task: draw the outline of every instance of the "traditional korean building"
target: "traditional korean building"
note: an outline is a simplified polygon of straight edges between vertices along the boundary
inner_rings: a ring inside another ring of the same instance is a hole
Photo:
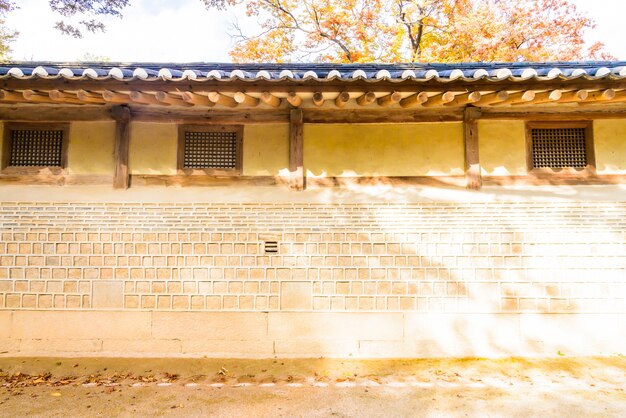
[[[3,129],[0,174],[0,352],[4,355],[279,357],[405,357],[609,354],[626,352],[626,62],[581,62],[424,65],[238,64],[77,64],[14,62],[0,68],[0,125]]]

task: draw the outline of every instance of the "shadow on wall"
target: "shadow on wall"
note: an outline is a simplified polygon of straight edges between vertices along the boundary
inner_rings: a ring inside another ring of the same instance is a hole
[[[381,242],[350,241],[349,228],[346,242],[338,242],[358,265],[348,266],[356,272],[350,278],[342,277],[319,282],[314,298],[324,296],[356,299],[359,304],[349,308],[345,304],[340,311],[384,311],[390,314],[373,322],[363,316],[362,325],[354,327],[354,335],[359,335],[359,356],[367,357],[402,357],[556,355],[566,354],[587,355],[610,354],[626,350],[624,344],[626,249],[623,237],[626,232],[622,221],[626,208],[622,203],[567,202],[577,194],[577,188],[567,188],[568,200],[539,203],[524,199],[523,203],[465,205],[452,203],[436,206],[415,207],[411,213],[398,217],[385,211],[385,207],[368,208],[355,219],[336,219],[337,225],[360,221],[364,224],[375,219],[374,228],[362,232],[369,239],[377,235]],[[345,266],[335,257],[325,256],[323,266],[308,265],[308,267],[338,269]],[[388,193],[389,184],[354,187],[365,193]],[[434,221],[426,212],[433,209],[440,210],[440,219]],[[398,321],[402,321],[401,337],[392,336]],[[544,197],[552,197],[558,190],[544,192]],[[375,308],[362,307],[360,303],[365,300]],[[327,349],[332,352],[334,342],[328,341]],[[375,256],[377,246],[385,250]],[[374,277],[374,270],[385,272]],[[334,311],[332,305],[323,310]],[[392,193],[403,193],[393,188]]]

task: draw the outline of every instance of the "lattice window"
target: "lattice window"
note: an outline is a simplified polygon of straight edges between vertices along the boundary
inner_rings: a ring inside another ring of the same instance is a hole
[[[8,161],[8,165],[12,166],[31,167],[61,167],[63,164],[63,144],[65,131],[61,129],[17,129],[11,130],[10,137],[10,153]]]
[[[183,168],[194,169],[217,169],[232,170],[237,168],[238,154],[238,137],[237,132],[221,131],[186,131],[184,134],[184,153]]]
[[[588,164],[586,130],[584,127],[565,127],[561,128],[531,128],[532,152],[532,168],[571,168],[584,169]]]

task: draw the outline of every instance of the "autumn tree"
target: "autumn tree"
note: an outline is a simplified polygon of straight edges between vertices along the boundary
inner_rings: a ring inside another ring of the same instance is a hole
[[[234,61],[271,61],[312,60],[339,62],[400,61],[531,61],[611,58],[598,43],[586,49],[584,39],[585,31],[594,27],[594,23],[567,0],[204,0],[207,7],[223,7],[244,4],[250,17],[258,20],[262,30],[252,35],[237,27],[235,48],[230,53]]]
[[[260,29],[255,33],[239,24],[234,25],[234,46],[230,53],[234,61],[266,62],[307,61],[336,62],[405,62],[504,61],[529,61],[603,59],[612,57],[606,53],[601,42],[586,48],[584,35],[586,31],[594,27],[594,23],[567,0],[201,0],[208,9],[223,9],[236,6],[245,6],[249,20],[254,20]],[[84,32],[105,31],[102,17],[122,17],[122,12],[133,0],[49,0],[50,9],[62,17],[56,24],[58,30],[75,37],[82,37]],[[0,60],[9,52],[8,44],[17,35],[4,26],[4,19],[9,12],[17,7],[14,0],[0,0]]]

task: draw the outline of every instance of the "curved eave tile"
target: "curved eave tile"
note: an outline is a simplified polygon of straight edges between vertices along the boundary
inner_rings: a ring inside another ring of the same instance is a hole
[[[520,83],[529,82],[592,80],[622,80],[626,78],[626,65],[620,61],[613,64],[609,63],[599,63],[595,66],[579,65],[561,66],[557,63],[534,67],[517,65],[510,68],[496,64],[484,67],[460,64],[456,66],[435,65],[419,68],[383,66],[377,68],[375,65],[350,68],[312,65],[309,69],[300,67],[296,70],[278,67],[260,66],[258,71],[245,66],[240,68],[230,67],[214,68],[188,69],[148,66],[131,68],[123,66],[109,68],[91,67],[67,67],[43,65],[35,67],[26,67],[7,65],[0,67],[0,80],[13,78],[23,80],[47,79],[52,80],[95,80],[100,81],[115,80],[129,82],[139,81],[194,82],[202,83],[209,80],[227,83],[235,81],[257,83],[295,83],[303,80],[321,83],[337,81],[347,84],[359,81],[371,84],[380,82],[397,83],[407,82],[432,84],[488,82],[493,84],[508,82]]]

